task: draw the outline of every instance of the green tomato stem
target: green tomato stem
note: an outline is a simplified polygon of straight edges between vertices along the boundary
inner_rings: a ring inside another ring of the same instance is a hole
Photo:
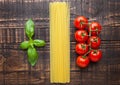
[[[82,58],[86,58],[85,54],[83,57],[82,55]]]
[[[89,51],[88,52],[83,55],[83,56],[87,56],[87,54],[89,54],[92,49],[91,46],[91,42],[90,40]],[[92,32],[90,27],[89,37],[90,36],[91,37],[92,36],[91,33]]]

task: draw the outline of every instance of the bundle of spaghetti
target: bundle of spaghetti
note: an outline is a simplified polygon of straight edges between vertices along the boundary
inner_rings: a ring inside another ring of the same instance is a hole
[[[69,17],[70,19],[69,7],[68,3],[64,2],[51,2],[50,5],[50,79],[51,83],[69,83],[70,81],[70,40],[69,35],[70,37],[70,32],[69,21],[70,23]]]

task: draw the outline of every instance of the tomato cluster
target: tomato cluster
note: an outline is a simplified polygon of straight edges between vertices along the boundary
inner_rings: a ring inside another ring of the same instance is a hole
[[[102,51],[100,50],[99,49],[101,42],[101,40],[98,35],[99,35],[102,29],[101,25],[97,22],[94,22],[88,23],[88,19],[86,17],[82,16],[77,16],[79,17],[75,18],[74,22],[74,26],[78,29],[77,30],[75,33],[75,38],[77,42],[75,49],[77,54],[78,52],[79,56],[77,58],[76,63],[78,66],[84,68],[88,66],[91,60],[93,62],[97,62],[101,59],[102,55]]]

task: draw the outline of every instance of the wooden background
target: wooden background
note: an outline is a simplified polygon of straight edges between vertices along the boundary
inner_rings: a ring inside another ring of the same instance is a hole
[[[49,47],[49,4],[50,0],[0,0],[0,85],[62,85],[60,84],[51,84],[50,81],[50,77],[49,75],[50,71],[49,62],[50,64]],[[71,34],[70,33],[71,41],[71,82],[68,84],[63,84],[66,85],[120,85],[120,0],[68,0],[71,5],[70,10],[71,8],[71,24],[70,28]],[[98,63],[91,63],[88,68],[84,69],[80,69],[80,68],[76,66],[75,62],[77,55],[75,52],[75,42],[74,35],[75,29],[73,25],[73,22],[74,18],[78,15],[83,15],[89,18],[90,19],[94,19],[102,24],[103,28],[103,29],[100,35],[102,42],[100,49],[103,51],[103,56],[102,60]],[[26,52],[21,50],[19,47],[20,42],[27,40],[27,39],[24,33],[24,24],[28,18],[32,18],[35,22],[36,27],[35,32],[36,32],[34,38],[43,39],[47,42],[46,46],[42,48],[38,48],[39,54],[39,59],[37,65],[34,67],[30,67],[27,61],[27,59]],[[64,0],[58,0],[61,1],[66,1]]]

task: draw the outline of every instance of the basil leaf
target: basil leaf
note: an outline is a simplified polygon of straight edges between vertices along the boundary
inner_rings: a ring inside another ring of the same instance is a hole
[[[26,22],[25,27],[25,32],[29,39],[33,37],[32,36],[34,35],[34,29],[35,25],[33,21],[31,20],[33,19],[30,19]]]
[[[33,42],[35,46],[40,47],[41,46],[45,46],[45,41],[44,40],[40,40],[36,39],[37,40],[33,40],[35,41]]]
[[[29,41],[25,41],[21,43],[20,46],[21,49],[27,49],[29,46]]]
[[[35,65],[37,62],[38,58],[38,54],[35,48],[33,47],[29,47],[27,52],[28,56],[28,60],[31,65],[34,66],[35,66]]]

